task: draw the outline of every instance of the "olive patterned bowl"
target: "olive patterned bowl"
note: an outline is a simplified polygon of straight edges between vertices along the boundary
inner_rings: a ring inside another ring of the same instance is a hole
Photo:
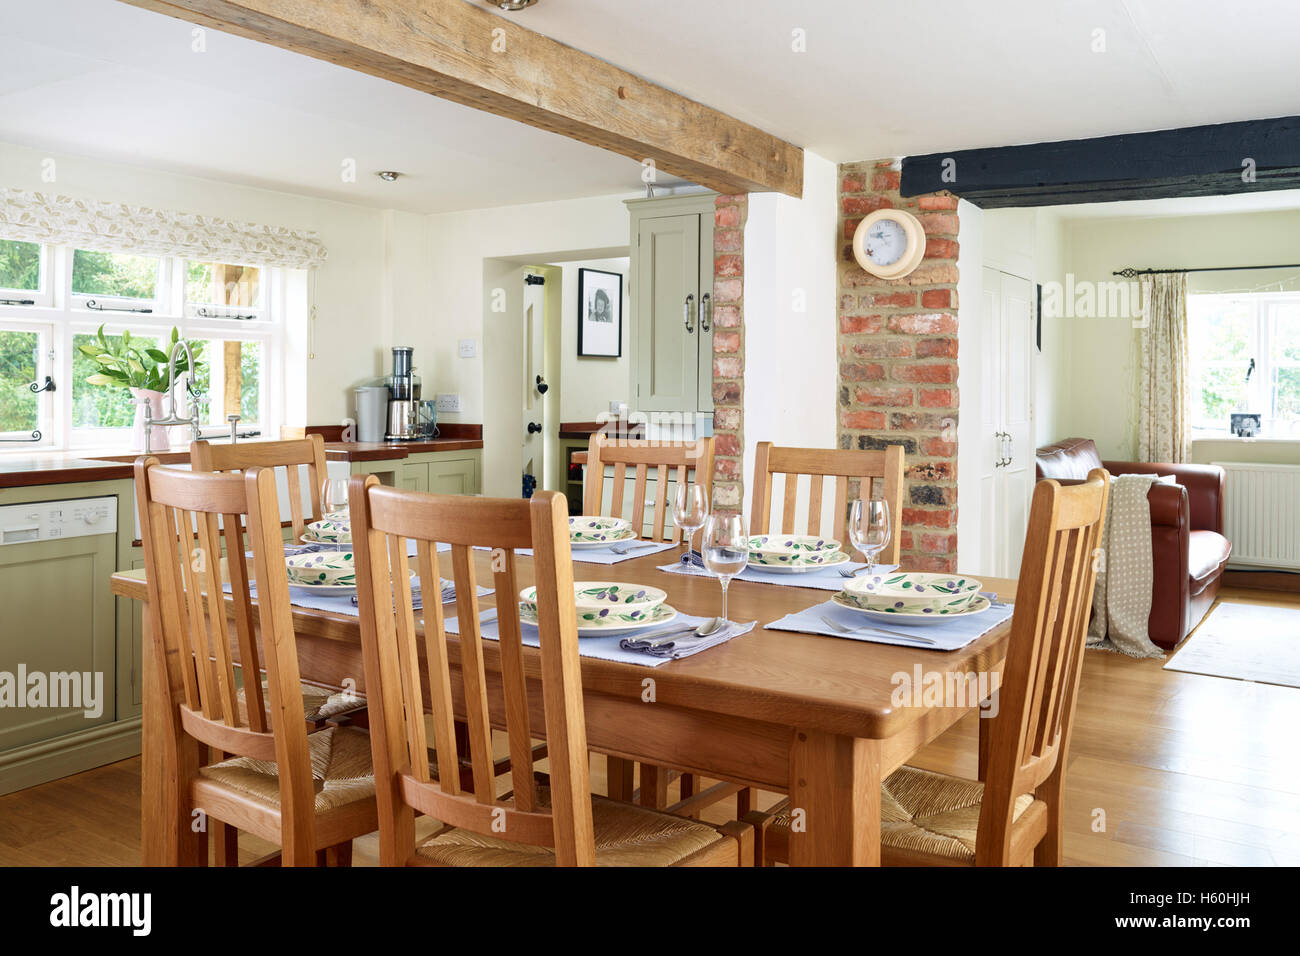
[[[846,580],[842,594],[846,601],[864,609],[888,612],[914,614],[936,613],[947,614],[964,610],[979,593],[981,588],[981,581],[958,575],[897,571],[883,574],[865,575]]]
[[[840,541],[808,535],[755,535],[748,539],[750,564],[762,567],[795,567],[816,566],[828,563],[839,563]]]
[[[285,557],[287,577],[291,585],[309,587],[343,587],[356,585],[356,573],[352,550],[317,551]]]
[[[579,624],[605,623],[634,624],[652,617],[656,608],[663,604],[667,596],[665,591],[650,586],[619,582],[575,582],[575,603]],[[520,605],[536,614],[536,588],[530,587],[520,591]]]

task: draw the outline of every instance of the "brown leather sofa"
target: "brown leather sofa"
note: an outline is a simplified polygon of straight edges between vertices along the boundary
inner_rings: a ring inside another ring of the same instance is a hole
[[[1037,477],[1057,479],[1063,483],[1084,480],[1091,468],[1104,467],[1113,474],[1154,474],[1174,477],[1179,484],[1153,484],[1148,495],[1151,511],[1154,576],[1152,609],[1149,620],[1150,640],[1165,648],[1173,648],[1197,625],[1210,608],[1220,588],[1223,571],[1231,552],[1231,544],[1223,534],[1225,472],[1218,466],[1101,460],[1092,439],[1070,438],[1036,449]]]

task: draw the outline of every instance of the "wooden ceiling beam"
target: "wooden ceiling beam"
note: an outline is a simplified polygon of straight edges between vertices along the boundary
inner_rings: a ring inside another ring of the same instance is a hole
[[[643,161],[650,158],[659,170],[725,193],[772,191],[800,197],[803,177],[803,150],[759,129],[461,0],[120,0],[135,6],[322,59]]]

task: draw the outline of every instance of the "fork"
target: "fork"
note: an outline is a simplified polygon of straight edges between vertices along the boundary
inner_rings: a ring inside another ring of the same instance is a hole
[[[640,542],[640,543],[621,545],[614,545],[610,547],[610,551],[615,554],[622,555],[628,554],[635,550],[647,548],[653,548],[659,545],[655,542]]]
[[[936,641],[919,635],[894,631],[873,626],[868,628],[851,628],[845,626],[825,615],[821,615],[821,620],[829,627],[837,632],[850,635],[876,633],[907,640],[922,645],[936,645]]]

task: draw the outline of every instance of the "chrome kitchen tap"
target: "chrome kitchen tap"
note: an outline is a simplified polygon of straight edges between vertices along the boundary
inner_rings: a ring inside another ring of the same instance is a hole
[[[145,454],[149,454],[153,426],[191,425],[193,441],[200,440],[200,398],[187,383],[186,390],[190,395],[190,418],[181,418],[176,413],[175,404],[176,374],[175,370],[177,350],[183,349],[187,358],[187,367],[191,376],[194,371],[194,359],[191,351],[184,339],[178,339],[172,346],[169,357],[169,400],[168,415],[160,419],[152,419],[150,406],[145,405]]]

